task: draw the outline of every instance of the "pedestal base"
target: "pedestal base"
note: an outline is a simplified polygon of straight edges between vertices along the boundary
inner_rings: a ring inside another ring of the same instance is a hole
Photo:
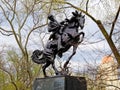
[[[66,76],[54,76],[56,77],[41,78],[36,78],[36,79],[33,84],[33,90],[87,90],[87,86],[86,81],[84,77],[80,77]]]

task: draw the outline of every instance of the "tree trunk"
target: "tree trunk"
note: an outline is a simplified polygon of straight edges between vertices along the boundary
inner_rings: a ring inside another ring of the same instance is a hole
[[[96,23],[100,29],[102,33],[107,41],[115,57],[119,65],[120,65],[120,55],[114,43],[113,42],[113,41],[106,31],[100,20],[99,19]]]

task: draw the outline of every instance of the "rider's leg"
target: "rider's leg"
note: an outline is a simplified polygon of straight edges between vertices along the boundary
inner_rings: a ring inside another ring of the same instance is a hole
[[[61,48],[65,48],[62,46],[62,36],[60,34],[58,37],[58,50],[63,49]]]

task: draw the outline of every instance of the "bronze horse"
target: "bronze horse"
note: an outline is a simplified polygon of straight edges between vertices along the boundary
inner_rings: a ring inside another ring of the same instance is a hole
[[[54,60],[57,54],[60,57],[62,57],[62,54],[68,50],[72,45],[73,47],[73,52],[66,62],[65,61],[64,67],[66,70],[67,65],[72,57],[74,54],[75,56],[76,50],[78,46],[83,40],[84,36],[84,32],[79,32],[79,26],[82,30],[83,29],[85,21],[85,16],[80,13],[79,13],[76,11],[71,13],[74,15],[71,17],[69,21],[67,21],[68,23],[69,24],[65,25],[62,31],[61,38],[61,43],[63,47],[58,50],[58,44],[57,42],[58,38],[55,38],[49,41],[46,45],[44,49],[45,50],[39,51],[41,50],[35,50],[32,55],[32,57],[31,55],[33,61],[38,64],[44,64],[43,67],[42,66],[44,76],[47,77],[46,72],[47,71],[45,71],[47,67],[51,64],[54,70],[56,75],[63,74],[59,72],[56,68],[54,62]],[[57,32],[55,36],[59,35],[58,34]]]

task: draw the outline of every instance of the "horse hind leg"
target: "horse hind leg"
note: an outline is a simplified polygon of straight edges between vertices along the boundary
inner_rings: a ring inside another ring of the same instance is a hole
[[[52,66],[54,70],[56,75],[59,75],[60,74],[56,67],[55,66],[54,62],[53,64],[52,62]]]
[[[47,77],[46,70],[45,72],[46,68],[50,65],[50,62],[46,62],[46,64],[42,67],[43,71],[44,77]]]
[[[72,54],[64,64],[64,66],[62,67],[67,68],[67,66],[72,57],[75,55],[76,51],[78,45],[77,44],[73,46],[73,53]]]

